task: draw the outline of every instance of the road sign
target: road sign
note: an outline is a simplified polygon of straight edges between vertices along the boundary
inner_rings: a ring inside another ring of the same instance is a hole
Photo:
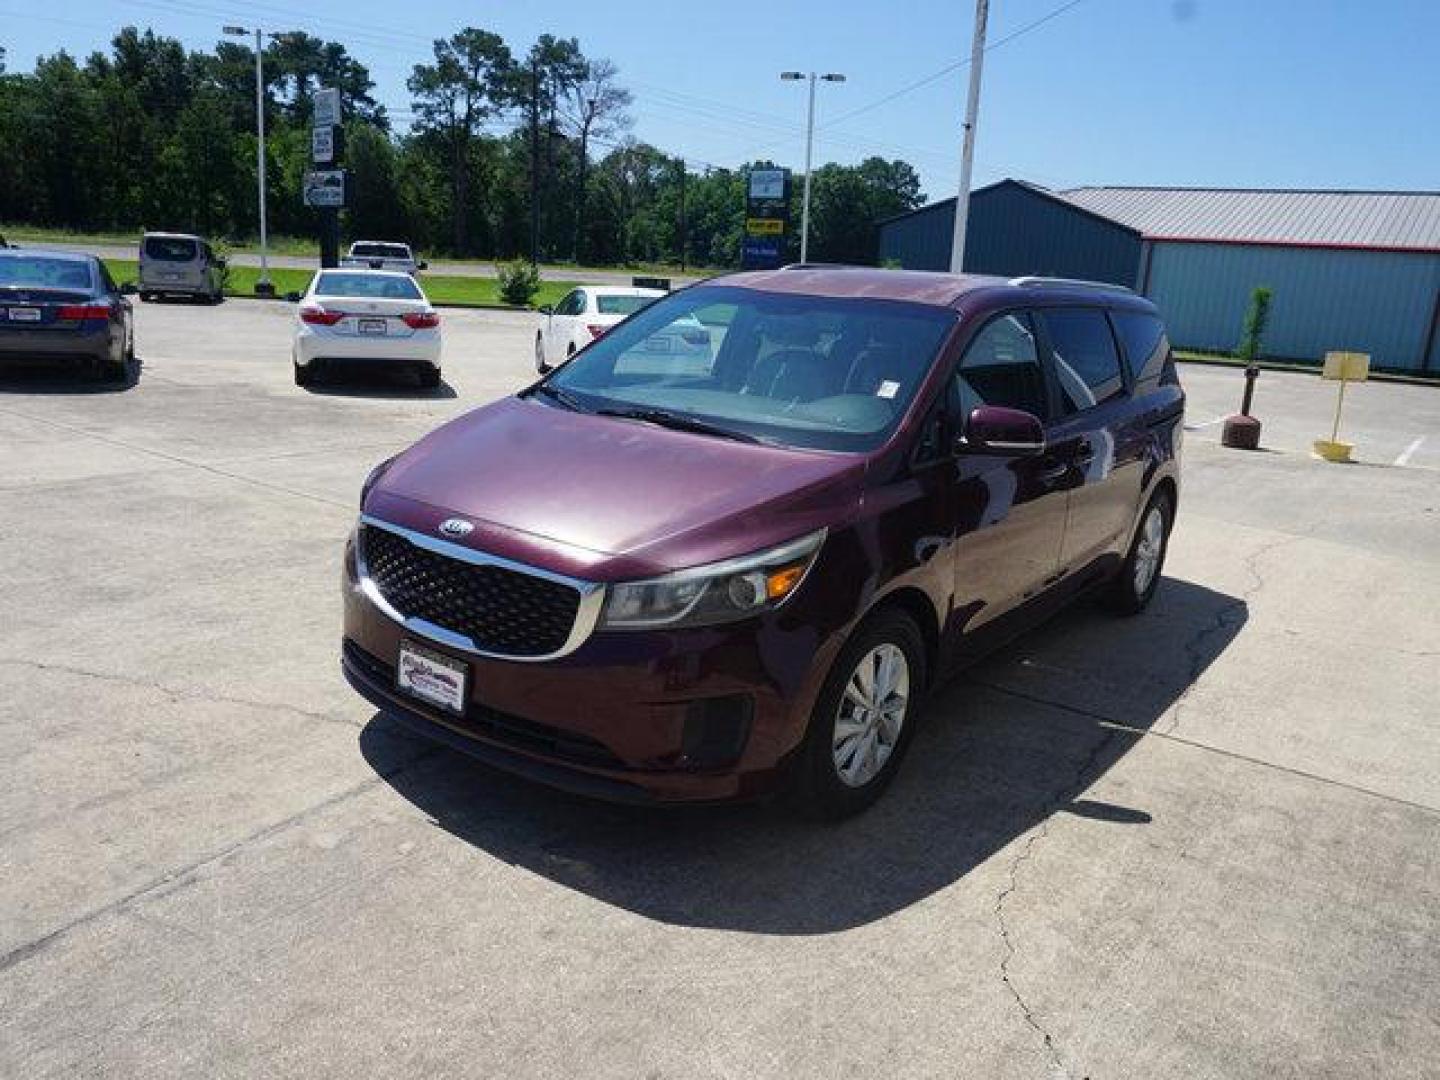
[[[786,222],[782,219],[770,218],[747,218],[745,230],[748,236],[778,236],[784,234]]]
[[[341,111],[340,90],[333,88],[320,88],[315,91],[313,99],[313,115],[312,122],[315,127],[332,127],[341,123]]]
[[[1323,378],[1329,380],[1356,381],[1367,381],[1369,372],[1370,355],[1365,353],[1336,351],[1326,352],[1324,359]]]
[[[335,159],[335,133],[337,129],[333,126],[318,126],[312,129],[312,161],[317,164],[331,164]]]
[[[748,198],[753,201],[783,200],[785,198],[789,170],[779,169],[755,169],[749,175],[749,183]]]
[[[786,237],[789,231],[789,209],[791,177],[788,169],[753,169],[748,176],[747,187],[745,233],[741,252],[743,269],[770,269],[782,264],[786,247]]]
[[[306,173],[303,188],[304,203],[308,206],[338,208],[346,205],[346,174],[344,170],[317,170]]]

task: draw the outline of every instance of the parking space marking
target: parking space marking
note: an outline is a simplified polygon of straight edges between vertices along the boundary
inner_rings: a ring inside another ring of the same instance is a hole
[[[1422,435],[1415,438],[1395,460],[1393,465],[1402,467],[1407,466],[1414,455],[1425,441],[1428,436]]]

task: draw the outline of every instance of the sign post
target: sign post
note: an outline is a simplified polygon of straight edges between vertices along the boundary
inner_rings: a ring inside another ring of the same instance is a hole
[[[1346,385],[1348,381],[1368,381],[1370,362],[1370,355],[1364,352],[1326,352],[1322,374],[1323,379],[1340,382],[1331,439],[1315,440],[1313,444],[1314,452],[1324,460],[1334,462],[1350,462],[1353,444],[1338,441]]]
[[[755,169],[748,175],[745,232],[742,244],[742,269],[774,269],[784,264],[790,217],[791,175],[788,169]]]
[[[338,88],[321,88],[316,90],[313,101],[311,158],[314,164],[331,168],[307,173],[304,190],[306,205],[318,208],[321,266],[329,269],[339,265],[339,210],[346,205],[347,178],[345,171],[337,167],[343,155],[343,135],[340,94]]]

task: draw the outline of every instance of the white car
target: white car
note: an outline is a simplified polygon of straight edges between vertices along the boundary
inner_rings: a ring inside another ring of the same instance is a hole
[[[583,286],[572,290],[553,308],[539,308],[541,321],[535,337],[535,359],[537,370],[542,374],[568,359],[618,323],[666,294],[663,290],[618,286]],[[657,331],[644,342],[644,352],[652,354],[659,368],[695,374],[708,372],[712,358],[710,332],[695,318],[688,315]]]
[[[427,268],[427,263],[417,260],[409,244],[389,241],[358,240],[351,244],[349,252],[339,260],[342,267],[351,267],[398,271],[413,275]]]
[[[319,270],[305,293],[299,298],[292,353],[295,384],[309,386],[318,371],[364,365],[416,370],[422,386],[433,388],[441,384],[441,319],[414,278],[406,273],[342,268]]]

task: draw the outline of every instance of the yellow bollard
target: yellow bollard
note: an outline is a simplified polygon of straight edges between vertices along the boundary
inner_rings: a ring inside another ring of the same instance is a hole
[[[1313,442],[1314,452],[1324,460],[1334,462],[1350,462],[1353,448],[1351,444],[1339,441],[1339,433],[1346,383],[1350,381],[1364,381],[1368,379],[1370,360],[1369,354],[1352,352],[1326,352],[1322,374],[1323,379],[1340,381],[1332,434],[1329,440],[1320,439]]]

